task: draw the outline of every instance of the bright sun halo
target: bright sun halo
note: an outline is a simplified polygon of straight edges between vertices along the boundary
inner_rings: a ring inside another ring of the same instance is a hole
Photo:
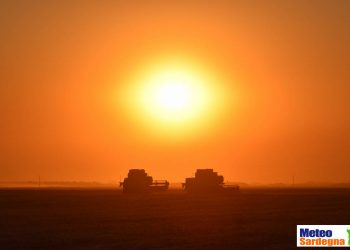
[[[121,99],[126,100],[124,103],[128,114],[134,118],[134,123],[143,128],[152,129],[157,134],[163,137],[166,135],[174,136],[183,135],[187,136],[197,134],[210,126],[215,119],[220,113],[224,103],[225,95],[220,83],[221,81],[205,68],[188,60],[177,60],[170,62],[162,61],[161,63],[151,64],[140,71],[134,72],[134,76],[129,81],[127,92],[122,92]]]

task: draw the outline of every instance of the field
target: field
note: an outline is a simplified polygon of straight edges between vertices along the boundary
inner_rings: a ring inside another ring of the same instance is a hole
[[[231,195],[213,196],[193,196],[174,190],[164,193],[144,195],[124,195],[117,189],[2,189],[0,193],[0,249],[166,249],[294,249],[296,245],[296,224],[349,224],[350,212],[350,189],[247,189]]]

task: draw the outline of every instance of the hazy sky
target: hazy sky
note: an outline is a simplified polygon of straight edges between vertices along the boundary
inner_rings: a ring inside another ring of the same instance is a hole
[[[144,168],[156,178],[179,181],[194,174],[196,168],[215,168],[229,181],[256,182],[290,182],[294,174],[296,182],[313,181],[350,181],[350,0],[311,1],[175,1],[78,1],[2,0],[0,7],[0,181],[13,181],[34,180],[40,174],[43,180],[60,181],[116,181],[127,174],[128,168]],[[227,108],[225,116],[217,120],[217,125],[206,132],[206,136],[186,137],[176,143],[166,136],[159,138],[137,124],[110,101],[110,93],[129,83],[125,81],[139,69],[161,55],[179,55],[201,63],[221,76],[225,85],[239,101]]]

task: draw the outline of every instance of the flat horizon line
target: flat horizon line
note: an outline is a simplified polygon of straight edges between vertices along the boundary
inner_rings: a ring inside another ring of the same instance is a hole
[[[109,188],[107,189],[114,188],[121,189],[119,186],[119,182],[109,182],[87,181],[44,181],[40,182],[36,181],[0,181],[0,189],[3,188]],[[255,182],[251,183],[239,182],[224,182],[227,184],[231,184],[238,185],[242,188],[294,188],[303,188],[308,187],[323,188],[350,188],[350,182],[313,182],[309,182],[291,183],[275,182],[267,183],[261,183]],[[177,188],[181,187],[182,182],[170,182],[170,188]]]

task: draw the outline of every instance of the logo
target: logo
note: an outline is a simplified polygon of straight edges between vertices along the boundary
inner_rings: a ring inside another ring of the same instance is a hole
[[[350,247],[350,225],[297,225],[297,246],[300,247]]]

